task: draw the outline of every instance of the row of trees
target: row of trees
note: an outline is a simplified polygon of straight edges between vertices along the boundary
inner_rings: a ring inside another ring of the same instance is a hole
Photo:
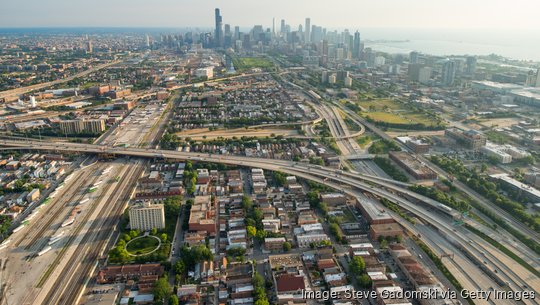
[[[433,187],[426,187],[422,185],[413,185],[408,188],[417,193],[435,200],[445,205],[457,210],[461,212],[470,211],[471,207],[467,202],[462,200],[458,200],[454,197]]]
[[[351,274],[362,288],[370,288],[372,283],[372,282],[369,276],[368,275],[367,276],[365,263],[362,257],[358,256],[354,256],[349,263],[349,270]]]
[[[382,139],[378,141],[374,141],[372,145],[369,147],[368,152],[371,154],[386,154],[390,151],[400,151],[401,149],[395,142],[383,139]]]
[[[537,215],[533,215],[527,212],[524,206],[499,193],[502,189],[499,185],[489,180],[475,171],[471,171],[464,166],[459,160],[446,157],[436,156],[432,156],[431,161],[456,177],[460,181],[468,186],[492,202],[512,215],[517,219],[526,224],[537,232],[540,232],[540,217]]]
[[[409,180],[407,176],[393,165],[389,159],[378,156],[374,158],[374,162],[386,173],[395,180],[403,182],[408,182]]]
[[[263,277],[257,272],[256,271],[253,277],[252,282],[254,289],[254,305],[269,305],[269,303],[268,298],[266,294],[265,281]]]

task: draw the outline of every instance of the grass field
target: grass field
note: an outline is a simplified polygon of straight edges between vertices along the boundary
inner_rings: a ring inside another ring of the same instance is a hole
[[[268,59],[267,58],[251,57],[237,57],[233,58],[233,64],[236,70],[240,70],[238,71],[245,70],[254,68],[258,68],[265,69],[271,68],[274,66],[272,62]]]
[[[405,124],[403,125],[412,124],[422,124],[426,126],[437,126],[437,120],[431,117],[426,114],[409,111],[397,112],[391,112],[375,111],[373,112],[364,112],[361,114],[365,117],[369,117],[373,120],[377,122],[396,124]]]
[[[126,249],[130,254],[135,255],[140,255],[148,253],[154,250],[158,246],[159,242],[157,239],[152,237],[147,236],[145,237],[139,238],[128,243],[126,247]]]
[[[356,104],[363,108],[367,111],[372,111],[393,110],[398,110],[402,108],[404,106],[399,103],[390,99],[376,99],[372,100],[368,100],[370,101],[364,100],[360,101]]]
[[[399,124],[408,124],[413,122],[408,120],[407,120],[401,116],[396,114],[384,112],[370,112],[365,114],[365,116],[369,116],[371,118],[376,121],[383,122]]]

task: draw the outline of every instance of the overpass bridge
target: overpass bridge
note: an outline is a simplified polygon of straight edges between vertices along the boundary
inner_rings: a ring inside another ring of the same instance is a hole
[[[0,137],[0,145],[8,147],[15,147],[19,149],[42,150],[59,152],[116,155],[149,158],[202,162],[219,163],[231,165],[262,168],[273,171],[283,171],[294,175],[302,173],[320,177],[357,187],[354,183],[360,181],[370,184],[361,189],[372,192],[371,185],[385,188],[431,206],[452,217],[458,217],[460,213],[451,209],[442,209],[439,202],[411,191],[407,188],[412,184],[352,171],[350,172],[328,167],[284,160],[269,159],[249,157],[175,151],[132,147],[115,147],[102,145],[66,142],[49,142],[10,137]]]
[[[501,278],[501,281],[511,283],[510,289],[528,284],[532,287],[540,287],[538,279],[533,281],[539,285],[535,286],[528,282],[534,276],[518,265],[511,264],[501,251],[484,242],[481,238],[472,234],[462,227],[454,227],[448,217],[442,216],[459,217],[459,212],[448,208],[442,208],[441,203],[408,190],[405,185],[396,185],[387,179],[320,166],[281,160],[193,153],[152,149],[115,147],[91,144],[71,143],[55,143],[40,141],[31,141],[19,138],[0,138],[0,146],[4,146],[21,149],[54,151],[58,152],[107,154],[162,159],[218,163],[241,166],[261,168],[273,171],[279,171],[321,183],[340,190],[345,193],[351,193],[343,185],[368,192],[391,201],[429,223],[433,224],[446,238],[473,257],[477,259],[489,261],[492,266],[496,266],[499,272],[490,274],[490,277]],[[484,253],[491,253],[487,258]],[[424,203],[420,205],[414,201]]]

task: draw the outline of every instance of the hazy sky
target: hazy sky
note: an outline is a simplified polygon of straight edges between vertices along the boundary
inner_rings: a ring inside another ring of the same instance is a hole
[[[464,28],[540,29],[540,23],[540,0],[338,0],[153,0],[0,0],[0,27],[88,26],[93,27],[160,27],[213,26],[213,8],[221,7],[224,24],[239,25],[244,27],[260,24],[270,28],[273,16],[278,26],[280,20],[284,19],[295,28],[309,15],[313,24],[329,27],[350,28],[383,27]]]

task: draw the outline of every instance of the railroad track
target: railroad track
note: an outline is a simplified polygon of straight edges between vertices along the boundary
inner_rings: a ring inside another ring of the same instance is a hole
[[[58,199],[54,200],[56,204],[49,203],[49,208],[44,215],[50,216],[43,221],[43,217],[39,222],[34,223],[38,225],[37,229],[34,227],[25,235],[16,242],[14,246],[19,247],[22,243],[26,251],[33,247],[37,240],[43,237],[43,233],[50,228],[50,226],[58,217],[63,211],[65,211],[64,207],[69,203],[73,201],[75,197],[79,195],[80,189],[83,184],[88,181],[87,178],[93,173],[90,171],[86,171],[71,185],[67,191],[68,200],[60,197],[61,196],[63,197],[67,194],[58,195]],[[64,205],[59,203],[63,200],[67,201]],[[23,243],[23,241],[27,240],[30,239],[28,243]],[[29,226],[33,226],[30,223]]]
[[[131,192],[126,191],[114,193],[112,200],[115,204],[108,205],[99,214],[97,219],[101,219],[100,223],[92,226],[100,229],[84,236],[76,252],[82,253],[82,259],[74,254],[66,265],[66,269],[62,272],[66,274],[71,274],[71,278],[59,278],[46,297],[47,302],[53,301],[52,304],[67,304],[71,305],[75,303],[80,293],[82,287],[90,275],[95,263],[99,257],[101,251],[108,241],[107,235],[111,233],[113,228],[117,224],[125,205],[119,204],[129,200]],[[124,175],[120,182],[116,187],[123,190],[130,190],[130,185],[134,187],[136,181],[139,177],[144,167],[137,163],[134,167],[127,167],[124,173],[129,171],[128,178]],[[109,189],[107,189],[96,202],[101,201]]]

